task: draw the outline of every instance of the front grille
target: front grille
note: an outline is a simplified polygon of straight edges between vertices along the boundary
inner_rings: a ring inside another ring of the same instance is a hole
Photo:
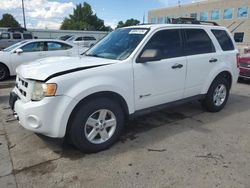
[[[27,93],[29,85],[28,81],[25,81],[27,80],[21,78],[18,76],[17,75],[16,82],[16,87],[22,96],[26,97],[27,95]]]
[[[240,62],[240,65],[241,67],[250,68],[250,63],[244,62]]]

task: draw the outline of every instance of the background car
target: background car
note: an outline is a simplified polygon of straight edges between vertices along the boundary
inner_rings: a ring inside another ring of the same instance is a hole
[[[250,54],[246,54],[248,55],[244,55],[239,58],[240,65],[239,69],[240,67],[240,73],[239,78],[241,78],[245,79],[250,80]]]
[[[82,53],[88,49],[80,48],[77,46],[60,40],[44,39],[37,39],[35,40],[28,40],[22,41],[11,46],[1,51],[0,52],[0,81],[5,79],[9,77],[9,76],[16,75],[16,69],[20,64],[30,62],[39,59],[54,56],[76,56]]]
[[[24,32],[15,31],[13,32],[7,31],[9,32],[2,32],[0,35],[0,49],[3,49],[8,47],[12,45],[21,41],[29,39],[33,39],[34,37],[31,32],[24,31]]]
[[[76,44],[83,47],[92,47],[96,43],[98,42],[96,38],[91,36],[73,36],[71,37],[65,41],[70,42]]]

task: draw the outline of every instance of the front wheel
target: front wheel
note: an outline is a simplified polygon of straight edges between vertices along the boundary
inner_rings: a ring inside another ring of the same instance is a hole
[[[72,121],[70,124],[70,129],[69,134],[71,141],[75,147],[84,152],[90,153],[97,152],[104,150],[108,148],[117,141],[122,131],[124,124],[124,115],[120,105],[112,100],[108,98],[98,98],[82,104],[75,113]]]
[[[2,64],[0,64],[0,81],[4,80],[9,77],[9,72],[7,67]]]
[[[228,81],[223,77],[218,77],[218,78],[214,80],[209,89],[205,99],[203,100],[202,104],[205,109],[211,112],[218,112],[223,109],[227,102],[229,96],[230,86]]]

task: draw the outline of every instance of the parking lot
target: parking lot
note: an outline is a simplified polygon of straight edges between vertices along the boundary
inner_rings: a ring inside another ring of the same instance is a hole
[[[14,120],[8,105],[8,94],[11,89],[7,85],[13,85],[13,80],[1,86],[0,93],[0,187],[115,187],[208,187],[233,187],[237,188],[250,187],[250,83],[238,83],[231,93],[229,101],[225,109],[218,113],[212,113],[204,112],[198,101],[155,113],[128,121],[125,132],[118,143],[108,150],[99,153],[87,155],[79,152],[61,140],[55,140],[37,135],[24,129]]]

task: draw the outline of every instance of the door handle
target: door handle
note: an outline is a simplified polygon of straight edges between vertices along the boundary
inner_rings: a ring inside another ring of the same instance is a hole
[[[214,63],[218,61],[218,59],[214,58],[213,58],[209,60],[209,63]]]
[[[183,67],[183,65],[181,64],[176,64],[172,66],[172,69],[179,69]]]

